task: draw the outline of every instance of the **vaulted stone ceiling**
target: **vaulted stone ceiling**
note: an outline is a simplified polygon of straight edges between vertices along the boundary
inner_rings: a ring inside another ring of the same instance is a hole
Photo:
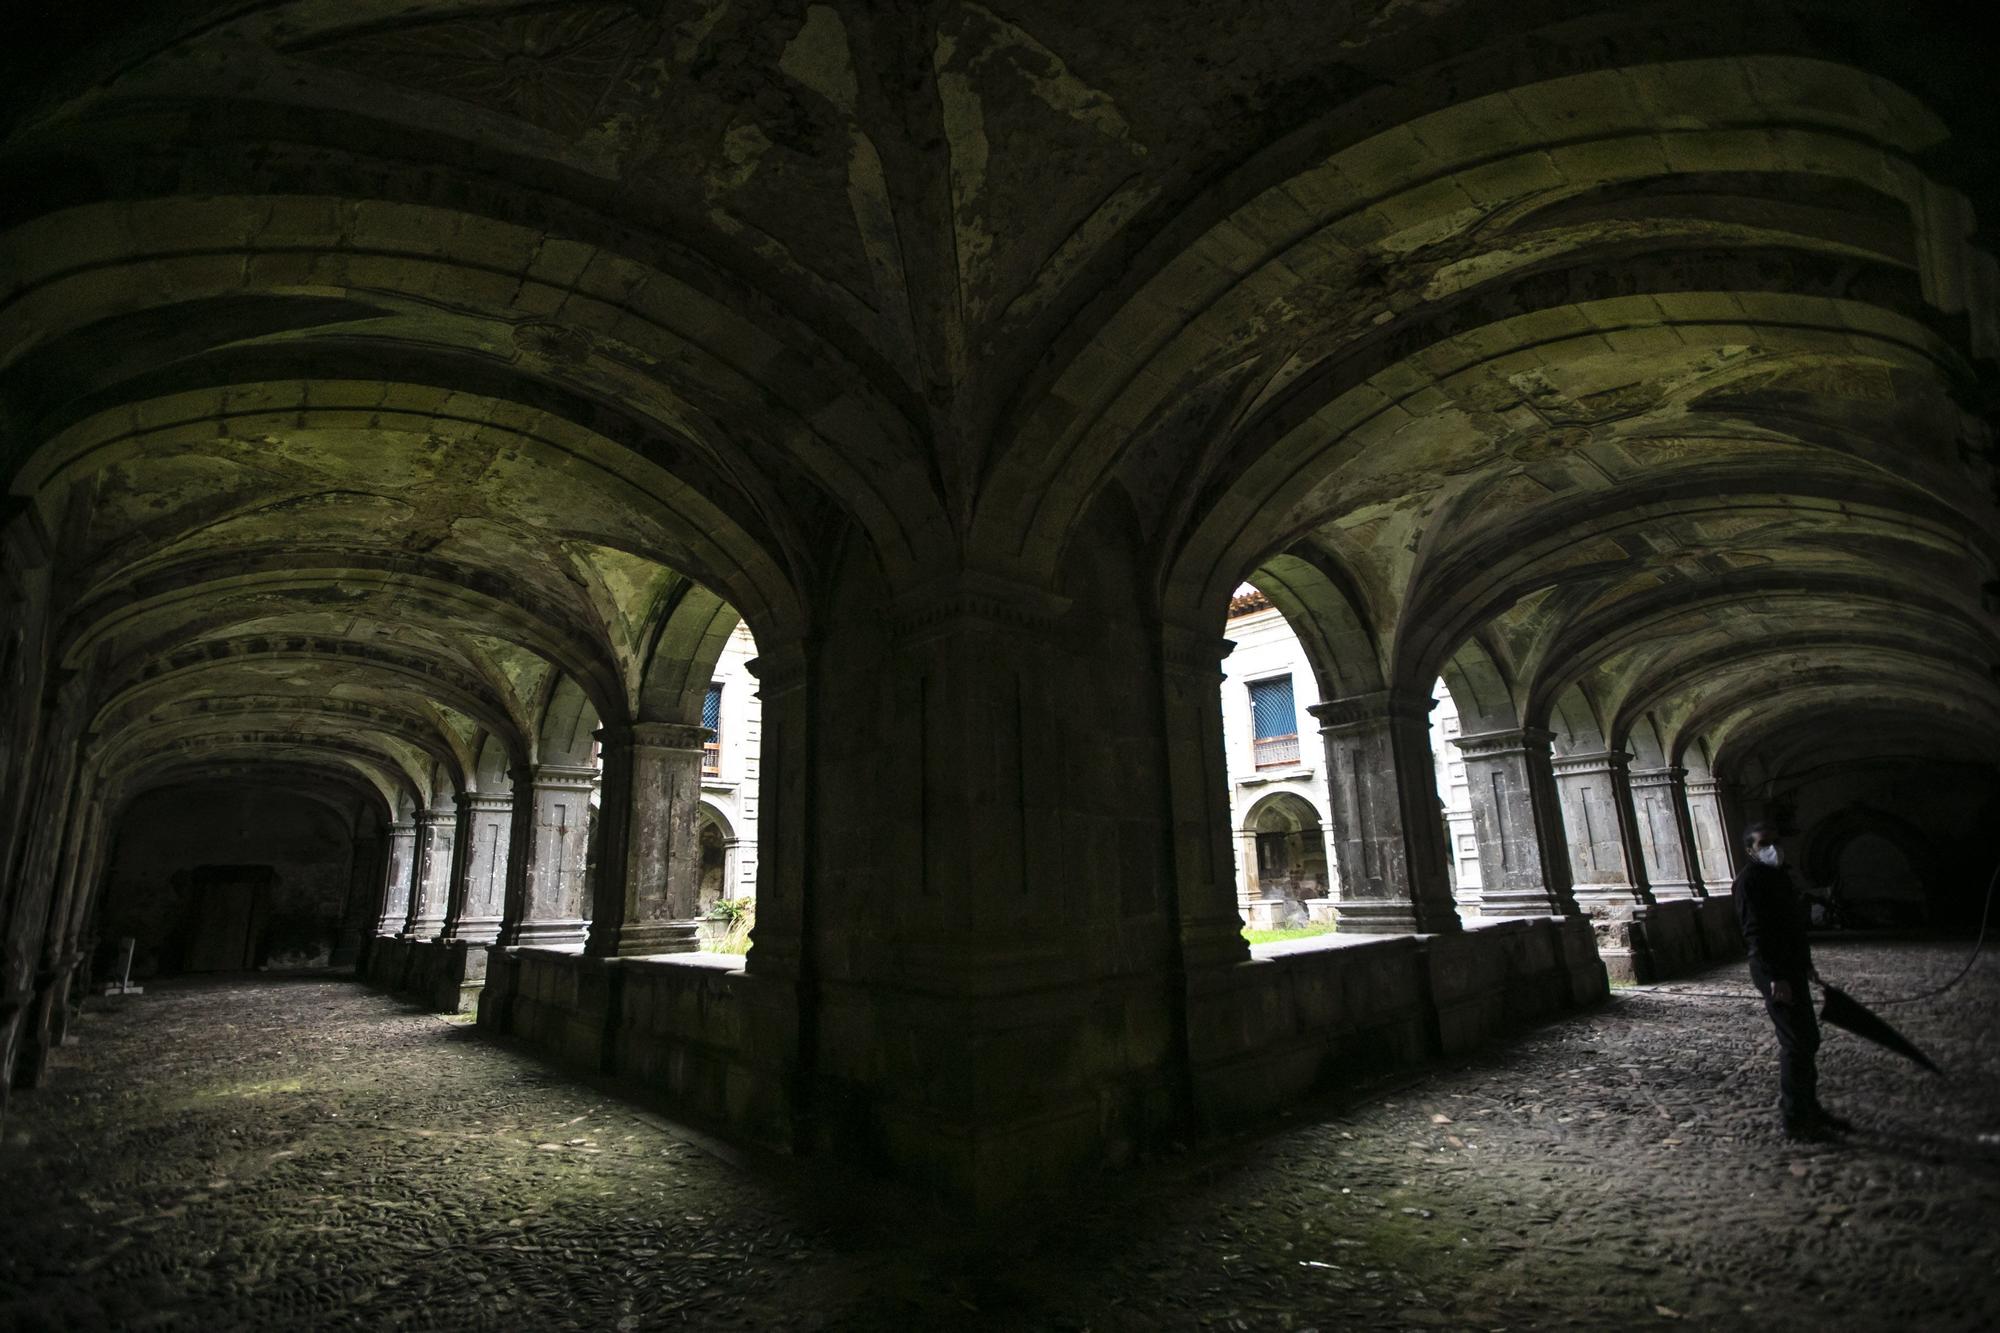
[[[557,674],[582,682],[599,710],[639,711],[661,624],[691,587],[727,600],[770,643],[808,636],[832,565],[860,544],[900,590],[954,567],[1047,587],[1090,506],[1120,494],[1152,560],[1149,614],[1211,633],[1234,586],[1252,576],[1309,627],[1340,690],[1422,685],[1469,652],[1492,683],[1488,721],[1538,720],[1576,689],[1614,741],[1645,720],[1669,749],[1755,742],[1839,716],[1881,743],[1987,754],[2000,738],[1992,413],[1998,283],[1975,224],[1991,214],[1983,78],[1939,16],[1872,5],[1485,3],[1104,6],[238,0],[76,12],[6,80],[0,171],[0,423],[10,486],[67,553],[64,660],[103,666],[99,727],[149,755],[206,749],[218,764],[336,759],[386,788],[469,768],[484,734],[531,753],[538,703]]]

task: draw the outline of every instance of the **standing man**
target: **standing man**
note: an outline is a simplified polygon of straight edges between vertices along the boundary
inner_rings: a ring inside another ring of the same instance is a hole
[[[1774,829],[1758,822],[1745,829],[1747,862],[1736,878],[1732,888],[1747,949],[1751,979],[1764,998],[1776,1032],[1780,1054],[1780,1106],[1786,1138],[1801,1142],[1822,1142],[1851,1128],[1847,1121],[1826,1111],[1818,1102],[1816,1058],[1820,1037],[1807,982],[1818,979],[1809,952],[1807,905],[1794,886]]]

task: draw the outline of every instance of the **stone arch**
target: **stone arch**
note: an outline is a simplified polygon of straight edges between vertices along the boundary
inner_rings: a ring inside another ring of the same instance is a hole
[[[641,688],[637,713],[639,721],[668,721],[689,724],[700,724],[707,691],[721,654],[741,618],[732,607],[700,585],[689,581],[675,594],[654,635]]]
[[[700,844],[699,887],[696,896],[697,905],[704,916],[719,899],[737,897],[736,853],[737,835],[727,814],[711,801],[703,800],[697,806],[697,834]]]
[[[1266,560],[1251,573],[1249,582],[1267,597],[1280,612],[1303,646],[1323,699],[1339,699],[1383,689],[1384,676],[1378,641],[1361,610],[1357,592],[1342,570],[1328,559],[1281,555]]]
[[[1562,198],[1621,181],[1742,169],[1752,159],[1772,170],[1840,178],[1905,201],[1921,217],[1928,203],[1917,189],[1883,170],[1884,162],[1936,142],[1944,129],[1913,97],[1858,70],[1818,62],[1749,58],[1679,61],[1620,70],[1558,71],[1446,106],[1371,139],[1329,144],[1286,169],[1232,175],[1215,193],[1246,192],[1188,212],[1178,247],[1158,247],[1153,269],[1134,272],[1124,305],[1102,302],[1091,312],[1093,352],[1056,360],[1043,418],[1031,417],[1021,433],[1032,442],[1019,483],[995,488],[994,507],[1014,519],[1024,510],[1037,514],[1024,528],[1043,543],[1056,544],[1046,525],[1137,433],[1132,424],[1169,417],[1169,395],[1185,389],[1194,344],[1215,324],[1241,330],[1274,304],[1274,293],[1313,281],[1315,272],[1378,247],[1399,258],[1477,220],[1493,226],[1490,204],[1498,198],[1527,199],[1508,221],[1523,220]],[[1695,97],[1729,128],[1708,122],[1700,132],[1663,130],[1645,121],[1640,85],[1672,101],[1697,82],[1708,89]],[[1426,292],[1433,301],[1492,279],[1494,265],[1467,265]],[[1829,114],[1819,92],[1845,84],[1866,102],[1868,115]],[[1398,195],[1449,189],[1459,210],[1398,209]],[[1300,367],[1266,370],[1263,397],[1298,396]],[[1768,125],[1775,123],[1799,154],[1775,151]],[[1774,102],[1751,90],[1764,82],[1787,89]],[[1990,347],[1994,312],[1982,306],[1978,315]],[[1229,395],[1240,412],[1255,404],[1253,391]],[[1270,150],[1275,158],[1311,138],[1303,135]],[[1152,312],[1161,307],[1183,312],[1164,324]],[[1540,190],[1522,189],[1523,173],[1539,177]],[[1967,241],[1960,234],[1947,243],[1962,257]],[[1496,74],[1464,71],[1472,86]],[[1639,132],[1651,151],[1637,150]]]
[[[1920,907],[1935,890],[1936,870],[1925,833],[1913,822],[1886,810],[1849,803],[1816,823],[1800,856],[1801,868],[1812,885],[1831,887],[1833,902],[1845,925],[1913,924],[1910,917],[1867,907],[1866,900],[1873,898]],[[1865,878],[1863,883],[1847,882],[1850,876]]]
[[[520,765],[501,737],[488,731],[480,737],[472,773],[472,788],[483,795],[507,794],[511,788],[511,774]]]
[[[1572,684],[1555,697],[1548,707],[1546,726],[1554,733],[1553,747],[1557,755],[1582,754],[1604,752],[1610,748],[1596,707],[1580,686]]]
[[[576,768],[588,768],[594,766],[596,746],[595,733],[600,725],[600,716],[594,703],[574,679],[564,675],[555,678],[542,711],[537,734],[537,763]]]
[[[1626,731],[1620,747],[1630,754],[1635,768],[1654,769],[1669,767],[1671,761],[1657,725],[1650,715],[1641,715]]]
[[[1241,832],[1249,846],[1247,864],[1255,872],[1255,884],[1248,884],[1248,922],[1254,929],[1304,922],[1308,917],[1306,902],[1331,896],[1334,880],[1321,813],[1302,794],[1286,791],[1265,796],[1246,811]]]
[[[1468,734],[1508,730],[1520,726],[1515,691],[1491,651],[1477,636],[1469,636],[1445,661],[1438,673],[1456,706],[1463,731]]]

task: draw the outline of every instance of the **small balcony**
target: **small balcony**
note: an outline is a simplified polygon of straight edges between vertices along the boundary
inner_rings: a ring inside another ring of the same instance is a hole
[[[1287,735],[1259,738],[1253,741],[1254,768],[1261,770],[1298,765],[1300,761],[1300,737],[1295,733]]]

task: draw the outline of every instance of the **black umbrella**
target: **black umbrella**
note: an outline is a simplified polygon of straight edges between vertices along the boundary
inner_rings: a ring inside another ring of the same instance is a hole
[[[1820,1013],[1822,1021],[1836,1026],[1910,1059],[1935,1073],[1944,1073],[1935,1062],[1881,1017],[1840,989],[1822,982],[1825,998]]]

